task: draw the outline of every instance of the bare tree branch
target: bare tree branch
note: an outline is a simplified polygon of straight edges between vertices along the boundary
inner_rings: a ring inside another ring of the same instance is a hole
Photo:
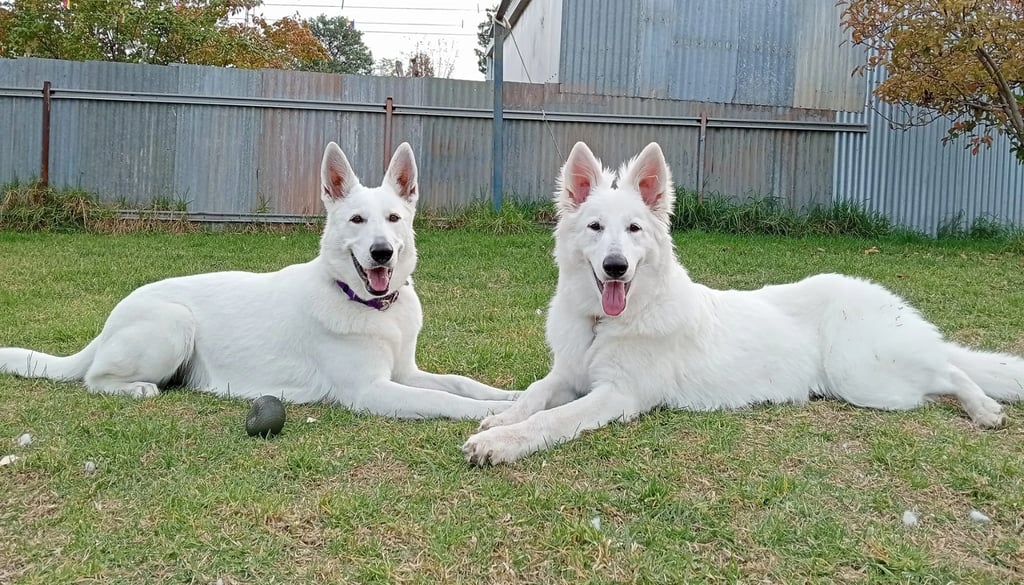
[[[1003,101],[1002,108],[1007,116],[1013,131],[1017,136],[1019,140],[1024,141],[1024,117],[1022,117],[1021,110],[1017,103],[1016,97],[989,54],[984,49],[979,47],[976,52],[984,67],[995,84]]]

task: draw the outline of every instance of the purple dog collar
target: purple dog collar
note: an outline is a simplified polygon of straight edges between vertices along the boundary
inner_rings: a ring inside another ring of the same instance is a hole
[[[385,311],[399,298],[399,290],[396,290],[384,296],[373,298],[368,300],[360,297],[356,294],[352,288],[342,281],[336,280],[337,284],[350,300],[355,301],[379,311]]]

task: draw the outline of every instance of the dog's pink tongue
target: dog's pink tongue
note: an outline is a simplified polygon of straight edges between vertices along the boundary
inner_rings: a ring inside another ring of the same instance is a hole
[[[625,291],[625,283],[620,281],[609,281],[604,284],[602,296],[602,303],[603,309],[608,316],[616,316],[623,312],[626,304]]]
[[[387,291],[389,287],[390,276],[388,268],[381,267],[383,268],[373,268],[368,270],[367,274],[370,286],[374,292],[382,293]]]

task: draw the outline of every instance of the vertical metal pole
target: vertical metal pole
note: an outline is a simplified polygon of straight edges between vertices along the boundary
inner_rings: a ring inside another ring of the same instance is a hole
[[[42,91],[43,97],[42,118],[41,163],[40,181],[43,187],[49,187],[49,181],[50,122],[51,108],[51,82],[45,80]]]
[[[393,97],[386,97],[385,112],[384,135],[384,145],[383,168],[385,174],[390,163],[392,152],[392,124],[393,102]]]
[[[704,178],[706,154],[706,135],[708,119],[706,113],[701,113],[698,148],[697,165],[697,182],[698,202],[703,203]]]
[[[503,47],[505,28],[494,18],[493,23],[493,44],[492,77],[494,94],[493,98],[492,159],[492,205],[495,213],[499,213],[502,207],[503,189]]]

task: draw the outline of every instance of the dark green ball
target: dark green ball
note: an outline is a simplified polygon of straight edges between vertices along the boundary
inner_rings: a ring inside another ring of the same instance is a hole
[[[276,397],[269,395],[264,395],[254,401],[246,419],[246,431],[249,436],[259,436],[265,438],[273,437],[281,432],[287,419],[283,403]]]

